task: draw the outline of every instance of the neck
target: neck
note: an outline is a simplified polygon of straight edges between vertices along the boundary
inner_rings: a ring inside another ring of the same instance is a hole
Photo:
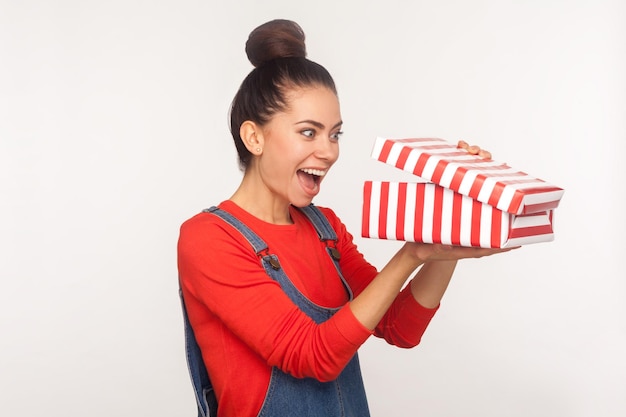
[[[250,175],[246,172],[239,187],[229,199],[254,216],[266,222],[274,224],[293,224],[289,210],[290,206],[289,202],[276,197],[262,182],[257,180],[257,176]]]

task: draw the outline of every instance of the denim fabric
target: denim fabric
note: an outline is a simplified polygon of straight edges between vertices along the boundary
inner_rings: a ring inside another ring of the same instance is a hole
[[[259,417],[283,417],[287,416],[310,417],[369,417],[369,412],[357,354],[356,353],[336,380],[329,382],[321,382],[311,378],[296,378],[283,372],[275,366],[272,370],[270,382]],[[300,309],[317,323],[323,323],[339,310],[338,308],[325,308],[314,303],[304,296],[291,282],[280,266],[280,261],[276,255],[269,253],[266,243],[240,221],[228,213],[215,207],[206,210],[219,216],[241,232],[261,259],[265,270],[270,277],[278,282],[283,290]],[[193,350],[197,343],[189,325],[188,339],[187,348],[189,370],[194,384],[200,417],[213,416],[215,411],[213,405],[207,405],[206,394],[213,392],[206,372],[199,349]],[[351,301],[353,295],[340,270],[338,261],[340,256],[334,245],[337,239],[336,234],[323,214],[313,204],[300,209],[313,224],[335,266]],[[185,313],[186,328],[189,322]],[[197,366],[198,360],[202,366]]]
[[[198,409],[198,417],[217,417],[217,400],[203,360],[200,349],[196,340],[195,335],[188,318],[181,290],[179,288],[179,294],[183,312],[185,340],[186,356],[187,363],[190,376],[196,398],[196,402]]]
[[[369,412],[360,370],[358,356],[356,353],[336,380],[323,383],[311,378],[297,379],[283,372],[277,368],[273,368],[270,383],[263,406],[258,417],[299,416],[324,417],[353,416],[357,417],[369,416]],[[291,282],[284,273],[282,268],[276,269],[270,262],[271,257],[278,261],[277,255],[268,255],[263,257],[263,261],[266,272],[274,279],[279,282],[282,288],[291,299],[299,308],[316,322],[321,323],[329,319],[338,310],[318,306],[306,298]]]

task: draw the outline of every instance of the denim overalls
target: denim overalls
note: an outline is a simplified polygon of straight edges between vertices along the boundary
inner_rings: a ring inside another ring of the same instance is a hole
[[[367,417],[369,412],[357,354],[355,354],[335,381],[321,383],[313,378],[295,378],[273,366],[270,382],[259,417],[338,417],[342,416]],[[305,297],[292,283],[281,268],[278,257],[270,253],[266,243],[240,221],[225,211],[215,207],[203,211],[217,215],[241,232],[261,259],[265,270],[270,277],[278,282],[289,297],[301,310],[319,324],[328,320],[339,308],[326,308],[315,304]],[[181,296],[185,326],[187,360],[190,374],[196,395],[199,417],[212,417],[217,415],[217,402],[198,346],[187,316]],[[334,264],[351,300],[353,295],[339,268],[339,253],[335,247],[329,245],[337,240],[336,234],[321,211],[312,204],[300,209],[311,221]]]

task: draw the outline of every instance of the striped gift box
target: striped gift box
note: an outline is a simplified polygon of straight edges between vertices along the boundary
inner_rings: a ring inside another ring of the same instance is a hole
[[[424,183],[400,183],[380,181],[367,181],[364,186],[364,198],[362,232],[364,237],[448,244],[479,247],[506,247],[553,240],[553,211],[558,205],[564,190],[498,162],[477,157],[441,139],[390,139],[378,138],[372,153],[373,158],[414,174],[430,182]]]

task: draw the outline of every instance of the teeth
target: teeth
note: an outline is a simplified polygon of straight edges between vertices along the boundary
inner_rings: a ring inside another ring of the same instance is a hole
[[[308,174],[319,176],[324,176],[326,173],[326,171],[313,169],[308,169],[302,169],[302,171]]]

